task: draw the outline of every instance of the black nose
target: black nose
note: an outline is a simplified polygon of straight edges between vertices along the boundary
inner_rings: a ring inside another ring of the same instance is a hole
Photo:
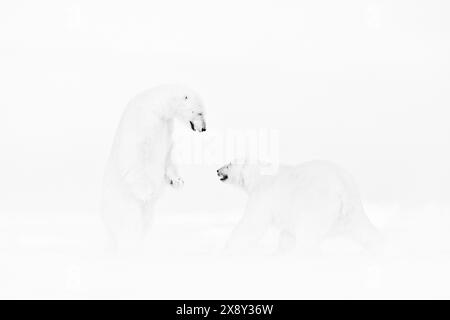
[[[202,128],[201,131],[202,132],[206,131],[206,128]]]

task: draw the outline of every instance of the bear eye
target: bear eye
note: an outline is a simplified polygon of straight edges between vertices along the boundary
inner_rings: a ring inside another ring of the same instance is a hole
[[[185,96],[184,99],[187,100],[188,98],[188,96]]]

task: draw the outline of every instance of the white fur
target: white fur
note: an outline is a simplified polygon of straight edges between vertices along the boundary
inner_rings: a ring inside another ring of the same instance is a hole
[[[309,250],[315,249],[327,235],[344,232],[351,236],[365,247],[370,249],[378,239],[378,233],[365,214],[357,189],[350,175],[334,164],[323,161],[310,161],[297,166],[280,166],[277,173],[273,175],[265,175],[261,167],[253,165],[233,163],[218,170],[219,177],[229,176],[225,181],[239,186],[247,192],[249,197],[245,213],[237,227],[233,231],[227,245],[227,251],[234,252],[249,249],[262,237],[271,224],[280,230],[279,245],[280,251],[285,251],[293,248]]]
[[[134,246],[139,243],[151,223],[154,205],[166,184],[178,187],[183,186],[183,180],[178,176],[177,171],[171,160],[173,120],[178,119],[189,125],[189,120],[196,131],[204,130],[203,106],[198,96],[192,91],[182,86],[166,85],[148,90],[138,95],[129,102],[118,127],[104,176],[102,210],[104,219],[109,232],[116,245],[123,246]]]

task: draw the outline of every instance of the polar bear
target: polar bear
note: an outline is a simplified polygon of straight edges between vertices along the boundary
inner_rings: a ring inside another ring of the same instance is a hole
[[[190,125],[191,129],[198,132],[202,132],[206,130],[203,104],[199,96],[193,91],[183,86],[177,85],[162,85],[143,92],[134,97],[128,104],[123,114],[116,133],[104,175],[103,188],[102,211],[104,220],[115,246],[136,246],[140,241],[152,222],[154,205],[166,184],[176,188],[183,186],[183,181],[178,175],[177,170],[171,159],[173,122],[175,118]]]
[[[279,230],[278,251],[283,252],[290,251],[295,248],[302,252],[314,252],[318,249],[321,242],[328,235],[335,235],[344,232],[370,251],[379,247],[380,234],[365,214],[357,188],[350,175],[335,164],[325,161],[314,160],[295,166],[279,166],[276,174],[267,174],[262,166],[250,164],[245,161],[235,161],[218,169],[217,173],[221,181],[238,186],[245,190],[249,197],[244,215],[233,231],[227,243],[226,251],[230,253],[246,251],[256,244],[271,224]]]

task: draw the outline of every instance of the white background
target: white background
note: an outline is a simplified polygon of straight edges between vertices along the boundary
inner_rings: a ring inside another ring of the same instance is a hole
[[[79,297],[206,298],[449,297],[450,237],[449,197],[450,185],[449,111],[450,67],[450,4],[445,1],[196,1],[1,1],[0,12],[0,297],[54,298]],[[168,253],[158,259],[135,257],[119,261],[103,254],[104,232],[98,213],[102,175],[116,127],[127,101],[140,91],[162,83],[185,83],[200,93],[206,105],[208,132],[200,137],[181,124],[179,131],[203,142],[213,130],[278,129],[280,162],[293,164],[313,159],[335,160],[352,173],[358,184],[369,216],[391,240],[389,255],[380,262],[351,256],[335,258],[331,268],[325,261],[269,260],[224,261],[210,255],[221,246],[246,200],[242,193],[219,183],[214,171],[224,163],[181,166],[186,188],[177,192],[169,190],[160,201],[155,231],[158,252]]]

